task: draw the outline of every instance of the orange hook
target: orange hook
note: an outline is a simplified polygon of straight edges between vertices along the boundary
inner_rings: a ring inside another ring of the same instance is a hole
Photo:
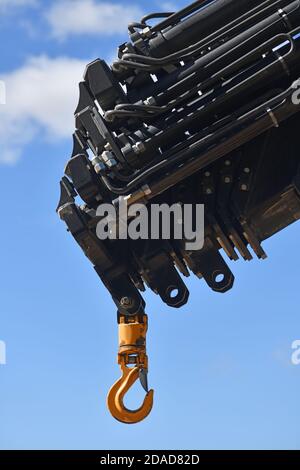
[[[119,421],[128,424],[132,424],[140,422],[148,416],[152,409],[154,391],[152,390],[148,391],[141,407],[136,410],[130,410],[125,407],[123,401],[125,395],[138,378],[139,378],[141,369],[138,367],[128,368],[125,363],[121,363],[122,376],[111,388],[107,397],[107,405],[113,417]]]
[[[148,416],[152,409],[154,390],[148,391],[147,377],[148,365],[148,358],[146,352],[146,336],[148,325],[148,319],[146,314],[134,316],[125,316],[120,314],[118,319],[119,327],[119,345],[118,362],[121,368],[122,376],[111,388],[107,397],[107,405],[109,410],[114,418],[121,422],[129,424],[140,422]],[[135,410],[130,410],[125,407],[124,402],[125,395],[139,377],[143,387],[147,393],[141,407]],[[128,367],[130,365],[135,367]]]

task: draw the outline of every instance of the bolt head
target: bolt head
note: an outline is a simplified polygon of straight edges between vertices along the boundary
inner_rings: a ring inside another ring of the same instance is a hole
[[[108,142],[106,143],[104,148],[106,149],[104,150],[111,151],[112,149],[111,144]]]
[[[135,153],[138,154],[139,154],[145,151],[145,146],[143,142],[138,142],[132,147]]]
[[[100,163],[96,163],[94,166],[95,171],[98,175],[99,174],[105,169],[105,165],[104,165]]]
[[[142,30],[142,35],[147,38],[151,37],[152,36],[152,32],[150,27],[147,27]]]
[[[152,96],[148,97],[144,102],[145,104],[150,106],[152,105],[156,105],[156,102],[154,97]]]
[[[106,164],[107,166],[107,167],[111,168],[117,165],[117,161],[115,159],[111,159],[109,160],[108,160]]]
[[[125,308],[128,308],[132,306],[133,302],[131,298],[129,297],[123,297],[120,302],[121,306]]]

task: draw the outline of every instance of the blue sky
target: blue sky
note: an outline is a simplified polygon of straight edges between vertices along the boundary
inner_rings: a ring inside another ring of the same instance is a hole
[[[114,57],[117,46],[126,40],[126,23],[129,16],[149,11],[149,2],[97,2],[93,0],[74,0],[70,9],[67,1],[0,0],[0,80],[5,80],[7,89],[7,106],[0,105],[0,168],[1,228],[0,339],[7,345],[7,366],[0,366],[0,449],[163,449],[300,448],[299,418],[300,367],[291,364],[292,342],[300,337],[299,304],[299,223],[263,244],[270,257],[267,261],[241,262],[230,264],[236,276],[235,288],[225,296],[212,293],[202,280],[190,279],[188,283],[191,294],[189,304],[180,310],[170,310],[153,294],[147,293],[149,322],[148,349],[150,364],[149,382],[155,390],[155,406],[147,421],[134,426],[123,425],[113,420],[106,409],[106,393],[120,374],[116,361],[117,347],[116,308],[88,262],[54,213],[59,194],[58,183],[71,150],[72,115],[77,99],[77,84],[88,61],[98,57],[109,59]],[[135,407],[144,394],[138,389],[128,397],[128,404]],[[158,1],[150,10],[172,9],[172,5]],[[178,7],[186,2],[176,1]]]

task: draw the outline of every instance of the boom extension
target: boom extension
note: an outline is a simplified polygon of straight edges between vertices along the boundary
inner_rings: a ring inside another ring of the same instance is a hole
[[[100,58],[88,65],[80,86],[80,98],[75,114],[74,148],[61,183],[61,196],[57,211],[71,233],[93,265],[117,306],[120,335],[120,349],[118,359],[123,375],[108,394],[108,406],[115,418],[128,423],[140,421],[151,411],[153,396],[146,384],[148,365],[145,347],[147,320],[142,293],[147,285],[170,307],[179,308],[188,301],[189,292],[182,278],[194,274],[205,281],[212,290],[219,293],[226,293],[234,285],[234,276],[221,253],[231,260],[259,258],[267,258],[261,242],[300,218],[300,165],[298,145],[300,118],[300,0],[200,0],[192,3],[181,11],[151,14],[129,25],[130,40],[119,48],[117,60],[110,66]],[[187,249],[186,239],[175,238],[173,224],[168,239],[160,235],[155,239],[132,239],[121,236],[128,228],[128,221],[113,226],[119,237],[103,239],[98,236],[98,223],[109,220],[98,212],[99,205],[110,204],[120,216],[124,201],[129,208],[138,203],[150,208],[156,204],[205,206],[204,246],[198,250]],[[127,410],[123,403],[124,394],[139,376],[147,393],[144,404],[136,411]]]

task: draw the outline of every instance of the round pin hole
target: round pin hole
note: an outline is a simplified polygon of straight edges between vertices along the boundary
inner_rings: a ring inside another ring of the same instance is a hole
[[[179,293],[179,289],[175,286],[169,286],[167,290],[167,294],[170,299],[174,299],[178,297]]]
[[[220,283],[224,282],[225,278],[225,274],[220,272],[218,272],[214,274],[214,282],[218,284],[222,284]]]

